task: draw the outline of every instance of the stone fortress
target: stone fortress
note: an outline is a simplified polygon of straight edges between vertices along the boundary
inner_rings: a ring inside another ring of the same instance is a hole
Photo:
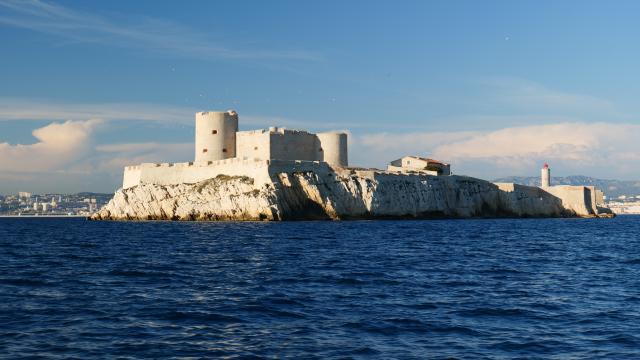
[[[348,163],[347,146],[347,137],[346,133],[331,132],[314,134],[304,131],[289,130],[283,128],[271,127],[267,130],[238,131],[238,115],[234,110],[225,112],[200,112],[196,114],[195,131],[195,162],[200,163],[233,158],[246,159],[252,158],[266,160],[276,159],[285,160],[323,161],[333,165],[346,167]]]
[[[329,132],[314,134],[308,132],[275,127],[262,130],[238,131],[238,114],[234,111],[218,112],[196,112],[195,123],[195,161],[184,163],[146,163],[136,166],[125,166],[123,188],[129,188],[144,183],[167,185],[186,183],[194,183],[221,175],[238,176],[250,176],[265,180],[264,174],[256,174],[257,170],[270,166],[285,166],[289,165],[300,168],[312,168],[322,163],[338,167],[348,167],[348,157],[347,134],[339,132]]]
[[[452,175],[450,164],[424,157],[406,156],[390,162],[386,170],[349,167],[347,134],[340,132],[313,133],[274,127],[262,130],[238,131],[238,114],[234,111],[220,112],[198,112],[195,117],[195,161],[180,163],[147,163],[124,167],[123,189],[118,190],[109,204],[93,215],[94,219],[246,220],[345,219],[461,217],[550,217],[573,216],[589,217],[610,216],[611,212],[603,206],[603,193],[591,186],[551,186],[550,170],[546,163],[542,170],[542,187],[533,187],[510,183],[494,183],[466,176]]]

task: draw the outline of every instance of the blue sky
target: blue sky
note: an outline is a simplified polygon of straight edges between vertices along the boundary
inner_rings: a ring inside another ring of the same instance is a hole
[[[350,161],[355,165],[383,167],[387,161],[408,153],[436,157],[452,162],[454,172],[491,179],[503,175],[535,175],[542,161],[549,161],[557,175],[582,174],[605,178],[640,179],[637,117],[640,88],[638,2],[540,1],[335,1],[307,2],[295,1],[171,2],[149,1],[0,1],[0,194],[20,190],[43,191],[114,191],[119,185],[122,165],[144,161],[188,161],[192,158],[193,116],[194,111],[237,109],[243,129],[276,125],[313,130],[350,130]]]

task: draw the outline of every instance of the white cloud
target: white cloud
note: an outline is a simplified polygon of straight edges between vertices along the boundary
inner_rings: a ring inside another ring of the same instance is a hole
[[[201,59],[274,59],[317,60],[321,57],[309,51],[267,50],[242,50],[222,46],[211,41],[201,34],[169,21],[147,17],[128,18],[112,16],[110,18],[90,13],[78,11],[56,4],[35,0],[0,0],[0,8],[5,8],[5,14],[0,14],[0,24],[56,35],[71,41],[107,44],[135,49],[147,49],[171,54],[177,56],[184,56]]]
[[[193,157],[194,148],[192,143],[146,143],[109,144],[96,146],[97,155],[96,168],[97,170],[111,173],[120,177],[123,167],[147,162],[183,162],[190,161]]]
[[[425,133],[413,134],[371,134],[357,137],[353,145],[352,153],[357,152],[356,159],[372,160],[377,167],[385,166],[386,162],[402,155],[410,154],[431,156],[451,163],[455,172],[491,179],[497,177],[511,175],[535,175],[542,163],[546,161],[552,164],[556,172],[564,175],[579,174],[605,178],[619,177],[624,178],[640,177],[640,144],[637,140],[640,136],[640,125],[630,124],[594,123],[575,122],[544,125],[506,128],[494,131]]]
[[[37,141],[32,144],[18,144],[0,143],[0,193],[13,192],[23,190],[42,192],[111,191],[120,186],[123,166],[147,162],[168,162],[187,161],[193,157],[193,146],[189,143],[136,143],[96,145],[95,135],[109,124],[102,120],[93,119],[84,121],[75,121],[55,122],[34,130],[32,134]]]
[[[103,122],[97,119],[84,121],[69,121],[62,123],[53,123],[33,131],[33,136],[39,141],[29,145],[11,145],[7,143],[0,143],[0,171],[13,172],[25,172],[62,169],[74,162],[85,157],[91,148],[91,135]]]
[[[439,145],[433,151],[438,155],[444,155],[456,159],[466,159],[496,157],[524,157],[534,155],[543,155],[555,157],[581,157],[577,154],[598,146],[599,138],[595,131],[603,127],[602,124],[566,123],[557,124],[508,128],[495,131],[480,133],[461,140]]]

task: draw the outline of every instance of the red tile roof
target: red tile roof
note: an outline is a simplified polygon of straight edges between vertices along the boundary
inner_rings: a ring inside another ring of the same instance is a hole
[[[446,165],[446,164],[440,161],[434,159],[421,157],[417,156],[407,156],[416,159],[417,159],[428,162],[429,163],[439,164],[442,165]]]

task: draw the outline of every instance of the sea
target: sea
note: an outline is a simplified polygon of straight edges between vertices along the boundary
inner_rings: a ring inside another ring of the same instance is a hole
[[[401,221],[231,222],[97,222],[74,218],[0,218],[0,359],[20,359],[378,359],[640,359],[640,216],[619,216],[613,219],[496,219]]]

